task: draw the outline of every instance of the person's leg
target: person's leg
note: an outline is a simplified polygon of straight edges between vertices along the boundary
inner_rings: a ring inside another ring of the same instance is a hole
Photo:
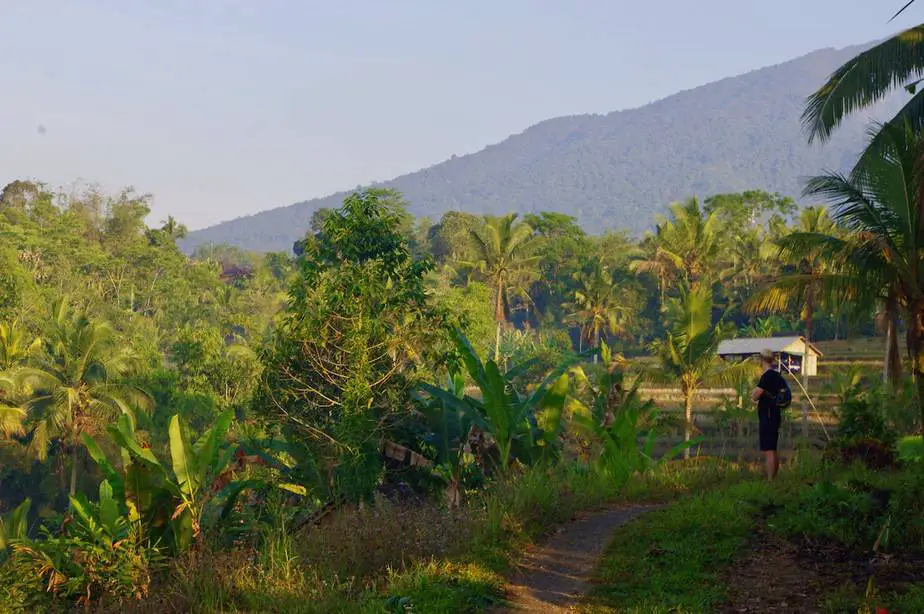
[[[769,443],[771,444],[770,448],[772,452],[772,458],[773,464],[770,479],[775,479],[779,469],[779,458],[778,449],[779,437],[781,426],[781,413],[778,409],[776,412],[772,412],[770,417],[772,424],[771,426],[772,430],[771,440]]]
[[[765,467],[768,479],[771,480],[774,478],[775,474],[776,456],[776,452],[771,450],[764,450],[765,460]]]
[[[773,480],[776,476],[779,465],[778,454],[777,454],[779,434],[779,421],[775,421],[773,415],[763,415],[759,414],[759,437],[760,449],[765,457],[765,467],[768,480]]]
[[[779,465],[778,453],[776,450],[772,450],[767,453],[768,455],[768,468],[767,466],[768,474],[768,478],[771,480],[775,479],[778,471]]]
[[[772,479],[773,471],[773,467],[775,462],[773,457],[775,445],[773,445],[772,436],[773,429],[769,417],[759,410],[758,412],[759,422],[759,450],[763,453],[765,460],[765,468],[768,479]]]

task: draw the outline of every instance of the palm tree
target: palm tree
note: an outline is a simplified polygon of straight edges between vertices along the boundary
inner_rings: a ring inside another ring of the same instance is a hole
[[[888,124],[879,127],[877,148],[862,158],[850,176],[827,174],[809,180],[805,193],[826,198],[831,204],[834,221],[853,232],[851,239],[839,243],[819,236],[797,237],[792,247],[800,249],[824,249],[831,260],[841,262],[848,283],[840,283],[862,298],[872,296],[884,301],[890,323],[898,309],[904,309],[908,327],[906,344],[917,385],[922,422],[924,423],[924,342],[924,211],[921,207],[924,184],[924,143],[910,126],[901,127]]]
[[[629,262],[629,270],[638,274],[647,274],[653,276],[657,282],[659,294],[659,305],[664,306],[667,286],[675,277],[678,271],[677,263],[679,259],[668,249],[661,247],[668,242],[667,235],[668,231],[667,226],[668,222],[660,222],[656,224],[655,234],[650,234],[643,239],[642,248],[648,255],[638,255]]]
[[[25,412],[13,403],[17,389],[15,379],[5,373],[0,373],[0,433],[6,436],[23,433],[23,420],[25,416]]]
[[[574,276],[578,287],[574,292],[574,299],[568,306],[570,313],[567,319],[580,327],[582,339],[587,341],[594,349],[599,349],[602,336],[605,330],[617,334],[624,332],[624,323],[627,312],[619,298],[620,286],[615,282],[609,269],[596,257],[585,270],[579,272]],[[598,358],[595,353],[594,361],[596,364]]]
[[[0,323],[0,372],[9,370],[22,363],[41,346],[41,340],[37,338],[30,342],[26,342],[26,331],[14,321],[10,323]]]
[[[35,339],[31,342],[26,342],[26,331],[14,321],[10,323],[0,323],[0,433],[6,435],[19,434],[23,433],[22,424],[25,413],[16,403],[19,389],[12,374],[13,369],[20,366],[39,348],[41,343],[40,339]]]
[[[783,274],[752,297],[746,304],[747,309],[753,312],[779,312],[787,310],[796,305],[801,305],[801,316],[805,325],[805,338],[812,342],[814,335],[814,318],[816,309],[821,302],[835,303],[830,295],[826,296],[823,290],[827,279],[826,274],[830,269],[830,262],[819,250],[805,249],[796,251],[784,249],[785,240],[778,242],[776,251],[778,256],[790,256],[783,261],[792,268],[791,272]],[[810,236],[833,237],[835,226],[824,207],[808,207],[802,210],[794,234],[798,236]]]
[[[742,336],[754,338],[766,338],[771,337],[779,331],[781,327],[779,320],[774,317],[757,318],[747,326],[742,326],[739,332]]]
[[[920,132],[924,125],[924,91],[919,91],[917,87],[924,75],[924,23],[895,35],[857,55],[835,71],[822,86],[807,99],[802,119],[810,140],[818,139],[827,140],[848,114],[870,107],[896,89],[902,86],[911,93],[912,97],[887,125],[898,127],[910,126],[914,132]],[[888,137],[880,132],[872,139],[867,152],[871,152],[883,145],[887,146]],[[912,2],[908,2],[893,18],[909,7]]]
[[[181,224],[172,216],[168,215],[167,219],[163,221],[161,230],[165,233],[172,239],[182,239],[186,237],[188,233],[188,229],[185,225]]]
[[[55,439],[71,455],[70,496],[75,494],[82,433],[92,434],[121,413],[133,416],[135,408],[146,409],[151,405],[150,397],[139,388],[123,383],[122,379],[136,371],[139,362],[131,349],[120,345],[114,331],[108,324],[91,321],[86,315],[72,312],[63,300],[53,306],[53,322],[45,343],[45,352],[32,367],[20,369],[17,374],[18,381],[33,392],[23,405],[31,435],[30,447],[40,460],[47,458],[49,444]]]
[[[681,203],[675,203],[670,206],[671,218],[659,220],[655,234],[648,239],[655,250],[647,259],[639,259],[630,264],[630,268],[637,273],[650,273],[658,277],[663,304],[665,285],[672,280],[681,280],[687,288],[700,283],[710,283],[719,276],[718,265],[723,249],[722,235],[719,231],[719,218],[716,212],[707,215],[695,197]]]
[[[480,271],[492,288],[496,327],[495,360],[499,360],[501,329],[506,321],[511,295],[517,293],[525,295],[525,290],[528,281],[536,269],[538,258],[534,253],[538,241],[529,225],[522,222],[516,223],[517,214],[510,214],[502,217],[486,216],[484,226],[470,232],[475,255],[474,266]]]
[[[680,298],[669,300],[667,304],[668,328],[665,339],[653,342],[652,350],[659,360],[659,367],[649,376],[662,381],[679,381],[684,402],[685,430],[685,442],[691,439],[693,420],[693,401],[696,391],[705,385],[719,384],[732,381],[744,371],[754,367],[749,363],[732,364],[723,362],[717,355],[719,343],[727,334],[721,322],[714,327],[712,323],[713,299],[709,288],[700,286],[687,291],[682,291]],[[684,454],[689,457],[689,447]]]

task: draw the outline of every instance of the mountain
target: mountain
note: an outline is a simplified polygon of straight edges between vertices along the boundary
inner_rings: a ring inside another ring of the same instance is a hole
[[[473,154],[453,158],[381,184],[404,192],[413,214],[437,219],[448,210],[496,214],[509,212],[560,211],[576,216],[587,230],[619,227],[638,232],[651,226],[654,214],[663,211],[668,203],[687,197],[759,189],[799,197],[804,179],[823,170],[845,170],[855,161],[864,141],[870,115],[853,117],[826,143],[809,145],[799,122],[804,100],[829,74],[864,48],[854,47],[837,50],[824,49],[787,62],[684,91],[637,109],[549,119]],[[190,234],[183,247],[188,250],[205,243],[227,243],[258,251],[286,251],[307,230],[313,210],[340,205],[344,192],[232,220]],[[900,108],[901,92],[879,104],[872,115],[879,118]]]

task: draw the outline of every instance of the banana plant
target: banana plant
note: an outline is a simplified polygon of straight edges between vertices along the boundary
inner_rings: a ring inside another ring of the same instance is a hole
[[[31,505],[31,500],[27,498],[17,507],[5,515],[0,515],[0,553],[6,550],[13,541],[24,539],[27,535],[28,523],[28,515]]]
[[[574,377],[574,395],[569,399],[568,406],[572,421],[579,431],[596,443],[596,452],[590,461],[594,469],[616,480],[624,480],[635,472],[645,471],[663,461],[674,457],[688,446],[698,444],[699,440],[681,443],[658,459],[653,458],[657,435],[657,407],[653,401],[641,402],[637,391],[643,378],[638,378],[629,390],[624,389],[625,378],[624,361],[621,356],[613,355],[604,342],[600,349],[602,361],[605,367],[596,378],[596,382],[592,382],[580,366],[571,370]]]
[[[117,497],[123,504],[131,521],[139,521],[156,531],[170,534],[176,551],[186,550],[199,536],[211,502],[223,501],[221,515],[227,511],[229,499],[233,500],[241,490],[251,485],[248,481],[227,483],[219,493],[213,487],[229,464],[235,452],[233,447],[224,445],[227,433],[233,420],[233,410],[227,410],[195,443],[191,442],[187,428],[178,415],[172,417],[169,424],[169,443],[172,472],[149,449],[140,445],[135,439],[133,422],[128,415],[121,416],[116,424],[109,427],[109,434],[121,450],[124,474],[120,474],[109,461],[97,443],[90,436],[84,436],[84,442],[91,456],[100,467]]]
[[[461,483],[466,445],[476,420],[474,413],[469,406],[464,404],[465,379],[462,373],[452,369],[449,374],[446,389],[442,390],[426,385],[422,387],[429,395],[416,395],[418,405],[431,433],[427,441],[435,447],[437,458],[434,474],[444,479],[447,485],[444,495],[449,506],[454,507],[461,503]],[[458,402],[446,403],[442,397],[446,394],[451,394]]]
[[[497,448],[497,466],[500,472],[506,473],[514,460],[524,463],[532,463],[542,457],[556,454],[562,422],[562,415],[569,384],[567,364],[554,371],[529,394],[522,394],[512,385],[523,365],[502,374],[494,359],[483,363],[463,333],[454,329],[452,336],[468,375],[480,390],[481,399],[458,393],[462,390],[455,381],[451,391],[427,384],[421,386],[422,390],[443,404],[443,412],[450,412],[458,424],[467,421],[491,436]]]
[[[99,501],[95,504],[89,501],[83,493],[78,493],[70,499],[70,510],[74,521],[73,526],[76,535],[92,543],[105,546],[110,548],[119,541],[128,537],[131,527],[130,521],[121,511],[112,487],[108,480],[102,480],[99,489]]]

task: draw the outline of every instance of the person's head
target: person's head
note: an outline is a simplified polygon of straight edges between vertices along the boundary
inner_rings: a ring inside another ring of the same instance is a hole
[[[767,367],[771,367],[775,362],[774,355],[772,351],[768,349],[763,349],[760,354],[760,359],[762,364]]]

